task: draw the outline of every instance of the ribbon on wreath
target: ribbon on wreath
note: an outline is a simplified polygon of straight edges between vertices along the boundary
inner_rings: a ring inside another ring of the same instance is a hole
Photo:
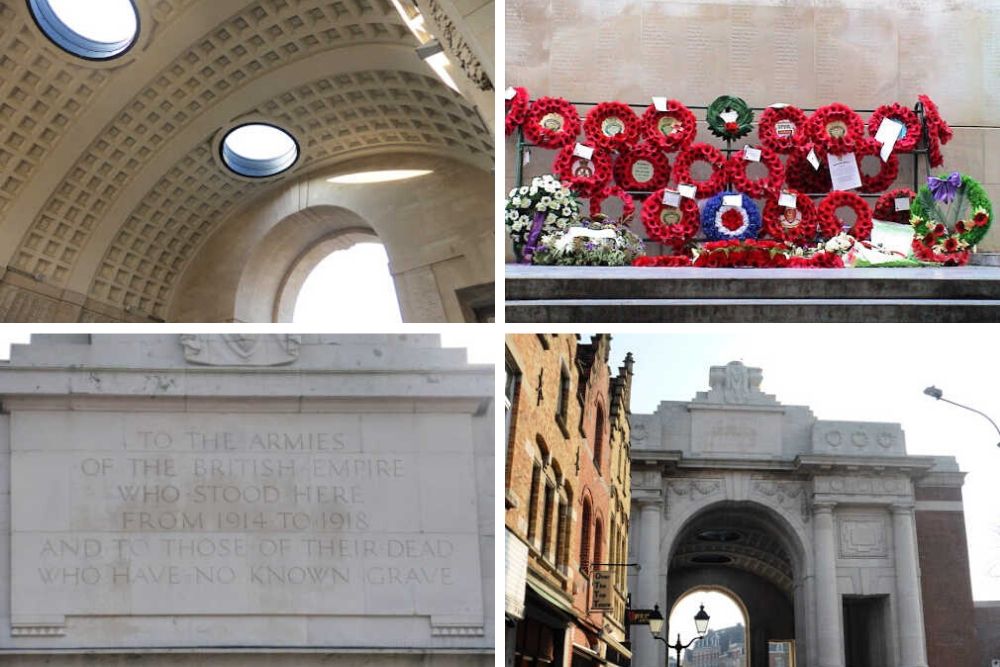
[[[961,185],[961,176],[957,171],[944,178],[929,176],[927,182],[929,188],[935,200],[947,204],[954,200]]]

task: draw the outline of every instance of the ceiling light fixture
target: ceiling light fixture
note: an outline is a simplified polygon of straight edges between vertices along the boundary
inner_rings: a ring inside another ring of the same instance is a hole
[[[251,178],[263,178],[273,176],[283,172],[292,167],[299,157],[299,146],[291,134],[279,127],[265,123],[256,122],[238,126],[227,133],[221,142],[221,157],[226,166],[239,175]]]
[[[338,176],[327,179],[329,183],[342,184],[367,184],[396,181],[408,179],[426,175],[433,172],[430,170],[380,170],[374,171],[360,172]]]
[[[139,15],[134,0],[91,0],[85,3],[78,0],[28,0],[29,10],[35,22],[46,36],[61,49],[82,58],[92,60],[108,60],[122,55],[132,47],[139,35]]]
[[[428,64],[445,84],[456,92],[460,94],[459,88],[450,73],[451,63],[444,51],[443,47],[438,40],[434,39],[426,44],[421,46],[416,49],[418,56]]]

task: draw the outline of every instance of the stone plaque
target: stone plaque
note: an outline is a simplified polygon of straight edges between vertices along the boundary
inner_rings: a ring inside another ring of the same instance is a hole
[[[16,627],[60,627],[68,616],[127,616],[202,615],[427,616],[436,634],[483,634],[484,621],[476,510],[473,468],[471,415],[466,414],[266,413],[130,412],[22,410],[11,416],[12,472],[12,626]]]

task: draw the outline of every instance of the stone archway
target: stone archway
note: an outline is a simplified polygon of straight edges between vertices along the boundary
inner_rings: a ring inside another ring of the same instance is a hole
[[[630,586],[634,607],[649,607],[689,584],[731,578],[729,585],[758,586],[776,601],[768,611],[776,621],[773,639],[789,639],[787,618],[792,615],[797,667],[886,667],[928,667],[915,514],[915,487],[940,464],[935,458],[907,456],[903,433],[898,423],[819,421],[806,406],[784,405],[762,391],[763,371],[733,362],[709,369],[709,391],[698,392],[692,401],[662,401],[653,415],[632,415],[632,540],[641,569]],[[634,657],[637,667],[654,667],[664,663],[663,649],[647,633],[637,633]],[[741,538],[711,549],[696,539],[705,530],[742,531]],[[726,558],[713,569],[692,561],[693,555],[715,553]],[[752,664],[763,664],[757,649]]]
[[[401,154],[365,158],[323,169],[276,192],[226,220],[192,259],[170,305],[170,321],[236,321],[259,322],[289,321],[299,287],[310,269],[330,251],[376,237],[386,248],[402,314],[405,322],[464,321],[461,291],[493,281],[493,256],[492,209],[481,204],[493,195],[487,173],[466,163],[440,156]],[[421,168],[433,172],[412,180],[366,186],[337,185],[326,180],[335,174],[391,168]]]
[[[752,501],[723,501],[710,505],[692,515],[679,530],[671,548],[667,568],[667,608],[672,609],[676,602],[690,590],[700,588],[716,588],[725,592],[742,606],[746,621],[747,667],[768,667],[768,642],[775,640],[793,640],[804,646],[805,641],[796,637],[796,609],[803,609],[804,605],[796,603],[796,596],[805,594],[801,583],[804,551],[789,526],[783,526],[784,519],[765,506]],[[804,626],[804,619],[799,619],[798,627]]]
[[[680,594],[668,599],[669,611],[666,615],[667,623],[665,632],[668,638],[676,635],[679,639],[685,628],[679,627],[692,622],[693,618],[684,617],[680,624],[674,623],[675,617],[680,615],[679,607],[685,606],[685,600],[697,598],[700,610],[706,608],[702,601],[704,596],[708,593],[708,601],[713,615],[705,639],[711,641],[713,633],[719,635],[721,631],[727,634],[727,640],[734,641],[738,638],[732,632],[732,627],[727,628],[717,621],[718,610],[715,605],[723,598],[740,611],[742,622],[742,631],[737,634],[740,645],[741,660],[735,660],[732,651],[719,651],[727,657],[724,667],[746,667],[750,664],[747,649],[752,643],[750,639],[750,617],[747,605],[741,596],[727,586],[716,584],[696,584],[686,588]],[[692,650],[701,646],[701,642],[692,645]],[[727,648],[732,648],[731,642]]]

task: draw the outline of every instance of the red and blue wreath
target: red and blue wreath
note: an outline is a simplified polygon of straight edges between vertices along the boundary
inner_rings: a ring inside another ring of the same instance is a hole
[[[737,192],[725,191],[707,200],[701,215],[701,228],[707,239],[714,241],[753,239],[759,235],[761,228],[761,218],[759,210],[755,202],[745,194]],[[742,204],[738,207],[724,204],[724,196],[737,195],[741,196]]]

